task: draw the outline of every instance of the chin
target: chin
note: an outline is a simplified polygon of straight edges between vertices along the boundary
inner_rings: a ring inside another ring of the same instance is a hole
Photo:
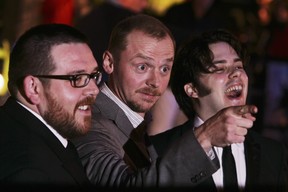
[[[230,106],[238,106],[245,105],[245,101],[244,103],[242,100],[236,100],[229,102],[231,103]]]

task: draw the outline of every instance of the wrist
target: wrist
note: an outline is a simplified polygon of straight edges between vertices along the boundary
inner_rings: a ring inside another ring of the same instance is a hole
[[[194,128],[194,132],[195,136],[199,143],[206,153],[207,154],[211,151],[213,146],[212,145],[210,140],[209,137],[207,137],[201,126],[197,128]]]

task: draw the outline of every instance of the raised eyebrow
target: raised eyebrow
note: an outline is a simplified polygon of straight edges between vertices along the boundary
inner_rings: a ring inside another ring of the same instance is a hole
[[[132,60],[136,58],[141,58],[145,60],[153,60],[153,59],[149,57],[142,54],[142,53],[138,53],[133,57],[130,59]]]
[[[146,56],[141,53],[137,53],[135,56],[130,59],[131,60],[133,60],[135,58],[141,58],[149,62],[144,62],[147,64],[145,65],[152,66],[154,65],[152,64],[154,60],[153,58]],[[166,63],[171,63],[171,65],[172,65],[174,61],[174,57],[170,57],[172,58],[168,58],[163,62],[165,63],[161,66],[166,65],[168,64]]]
[[[132,60],[135,58],[141,58],[146,60],[153,61],[153,58],[151,58],[142,54],[143,53],[139,53],[135,55],[136,56],[131,59]],[[170,63],[174,61],[174,57],[170,57],[172,58],[167,58],[165,61],[165,63]]]
[[[173,63],[174,61],[174,57],[172,57],[167,59],[164,61],[167,63]]]

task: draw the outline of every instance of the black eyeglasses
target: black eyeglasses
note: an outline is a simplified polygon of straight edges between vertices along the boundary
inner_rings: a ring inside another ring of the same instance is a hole
[[[102,73],[99,71],[97,71],[97,72],[89,74],[83,73],[84,74],[66,75],[33,75],[33,76],[41,78],[57,79],[64,80],[69,80],[71,84],[72,87],[78,88],[85,87],[90,81],[90,79],[93,79],[95,81],[96,85],[99,85],[101,81],[102,77]]]

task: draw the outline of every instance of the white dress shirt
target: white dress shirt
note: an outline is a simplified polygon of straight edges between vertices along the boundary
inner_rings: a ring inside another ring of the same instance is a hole
[[[101,86],[101,92],[103,93],[112,100],[124,111],[125,115],[126,115],[133,126],[135,128],[145,119],[137,113],[132,110],[117,97],[108,87],[105,83]]]
[[[234,157],[236,166],[237,176],[238,182],[238,186],[240,186],[240,188],[244,188],[245,187],[246,177],[246,165],[244,149],[244,143],[236,143],[238,144],[233,144],[231,145],[232,153]],[[222,162],[222,158],[223,148],[221,147],[214,147],[214,149],[218,157],[220,163],[220,167],[212,176],[215,184],[217,188],[222,188],[223,186],[223,175]],[[203,122],[199,117],[195,117],[194,124],[195,127],[197,127],[204,123]]]

